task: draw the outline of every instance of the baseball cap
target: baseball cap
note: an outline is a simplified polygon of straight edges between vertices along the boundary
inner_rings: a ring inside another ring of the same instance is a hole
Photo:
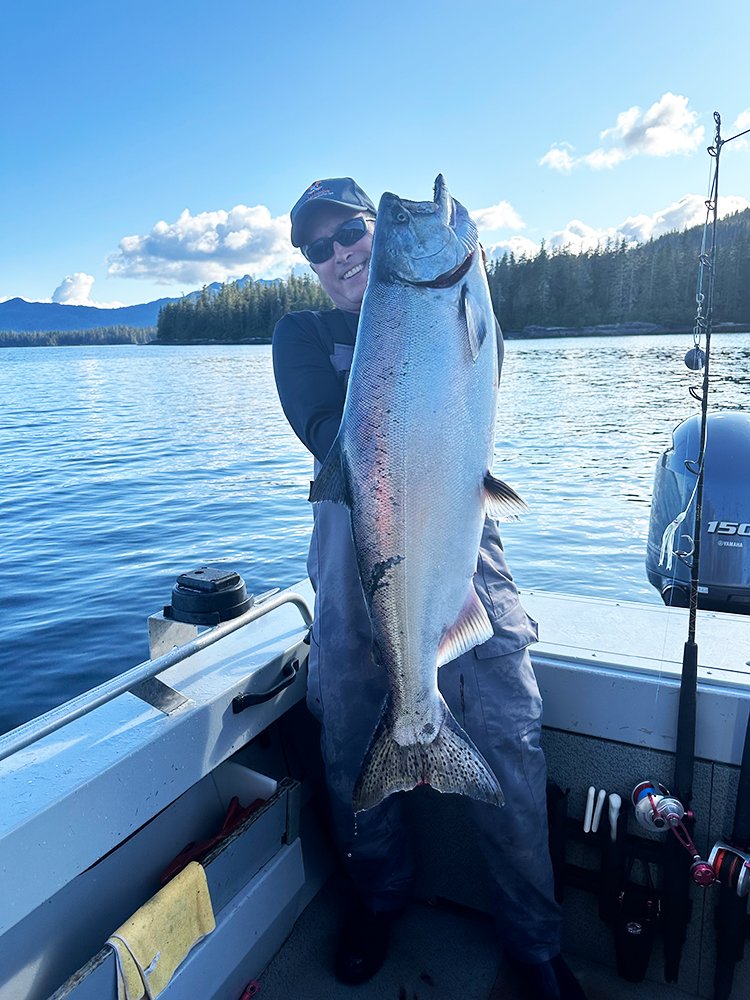
[[[334,204],[362,211],[367,211],[375,215],[376,211],[374,204],[363,190],[351,177],[331,178],[313,181],[293,207],[290,214],[292,223],[291,242],[294,247],[301,247],[305,242],[305,228],[315,213],[315,206],[321,203]]]

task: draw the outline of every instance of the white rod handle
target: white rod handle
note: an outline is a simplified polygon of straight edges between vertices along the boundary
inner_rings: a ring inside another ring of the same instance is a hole
[[[617,827],[622,801],[620,795],[616,793],[612,793],[609,797],[609,819],[611,840],[615,842],[617,838]]]
[[[584,833],[590,833],[594,806],[595,786],[590,786],[588,790],[585,814],[583,828]]]
[[[599,825],[605,799],[607,794],[605,790],[601,789],[598,794],[596,805],[591,826],[591,832],[597,832]]]

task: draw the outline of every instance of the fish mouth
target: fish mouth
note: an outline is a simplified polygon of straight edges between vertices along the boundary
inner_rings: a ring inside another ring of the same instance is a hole
[[[422,288],[445,288],[450,287],[456,284],[466,275],[470,268],[476,252],[472,251],[460,264],[432,280],[426,281],[410,281],[409,284]]]

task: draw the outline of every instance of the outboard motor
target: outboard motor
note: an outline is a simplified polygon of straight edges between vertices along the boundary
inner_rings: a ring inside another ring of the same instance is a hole
[[[698,607],[750,614],[750,412],[731,411],[709,414],[707,423],[699,572]],[[694,523],[696,474],[691,469],[700,452],[700,416],[696,414],[679,424],[673,432],[672,447],[661,456],[656,468],[647,548],[646,567],[649,580],[668,605],[689,607],[691,541]],[[684,556],[673,555],[669,569],[666,558],[660,563],[663,534],[670,524],[689,504],[690,508],[675,535],[673,547]]]

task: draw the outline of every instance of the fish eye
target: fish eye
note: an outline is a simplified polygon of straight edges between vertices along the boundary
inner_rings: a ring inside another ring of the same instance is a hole
[[[395,217],[395,221],[399,223],[405,223],[408,219],[406,213],[400,210]]]

